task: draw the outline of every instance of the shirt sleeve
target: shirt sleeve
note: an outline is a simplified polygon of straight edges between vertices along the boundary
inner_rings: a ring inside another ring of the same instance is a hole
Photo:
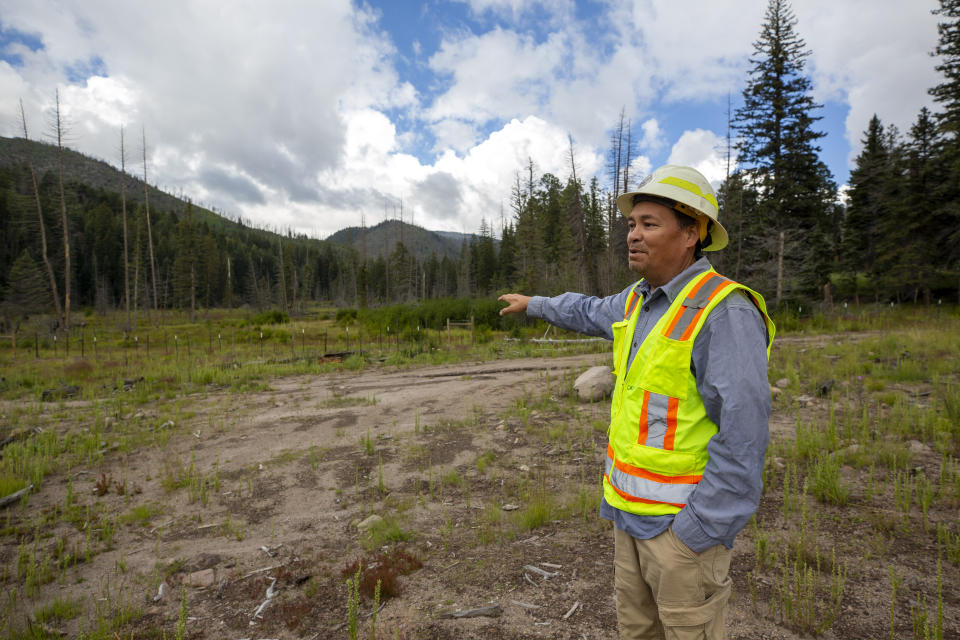
[[[769,441],[770,389],[767,374],[766,327],[758,310],[740,291],[729,296],[711,312],[695,342],[692,362],[697,380],[697,386],[709,418],[718,425],[718,431],[707,445],[709,458],[702,478],[672,525],[678,538],[698,553],[720,543],[732,548],[734,537],[746,524],[756,509],[762,494],[762,473],[765,454]]]
[[[613,340],[611,324],[623,320],[624,310],[627,297],[633,285],[618,294],[601,298],[570,292],[553,297],[533,296],[529,301],[526,312],[529,317],[540,318],[555,326],[587,335]]]

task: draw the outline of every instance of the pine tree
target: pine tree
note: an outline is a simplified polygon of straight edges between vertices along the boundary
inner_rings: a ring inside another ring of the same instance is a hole
[[[173,264],[173,282],[174,304],[179,307],[189,307],[191,311],[191,322],[195,320],[196,299],[199,258],[199,242],[192,204],[188,201],[186,211],[177,224],[176,235],[176,252]]]
[[[831,262],[830,239],[832,233],[829,211],[835,198],[835,186],[824,163],[819,160],[816,141],[825,135],[812,127],[819,117],[811,114],[820,107],[811,97],[812,82],[804,73],[805,60],[809,55],[804,42],[795,31],[796,19],[787,0],[769,0],[766,17],[750,61],[753,66],[743,93],[744,105],[736,111],[734,125],[739,137],[737,147],[740,162],[745,168],[748,180],[760,195],[757,208],[748,214],[756,218],[755,224],[766,237],[746,259],[748,277],[754,285],[766,290],[776,289],[776,302],[787,296],[813,295],[827,279]]]
[[[850,289],[857,302],[861,292],[858,285],[860,275],[873,275],[877,256],[879,222],[892,214],[887,196],[894,177],[891,172],[891,159],[883,124],[875,114],[870,121],[862,143],[864,147],[856,160],[856,165],[850,176],[849,202],[843,224],[841,259],[846,287]]]
[[[40,268],[25,249],[12,264],[8,277],[9,289],[3,297],[2,310],[3,315],[14,320],[15,325],[20,318],[33,314],[45,312],[50,309],[51,293]]]
[[[948,177],[960,175],[960,0],[940,0],[940,8],[934,12],[943,19],[938,24],[939,41],[934,53],[941,58],[935,69],[943,74],[945,80],[928,91],[943,110],[935,115],[939,134],[938,146],[939,165]],[[938,203],[945,222],[942,226],[949,231],[942,235],[944,252],[937,257],[941,268],[956,268],[960,261],[960,187],[955,179],[941,181],[930,194]],[[958,297],[960,297],[960,286],[958,286]]]
[[[911,128],[906,142],[900,140],[895,131],[887,136],[892,177],[889,181],[886,195],[889,214],[881,218],[879,225],[877,283],[898,300],[910,300],[930,304],[931,287],[948,288],[952,282],[943,281],[950,249],[949,229],[943,226],[943,207],[933,195],[947,181],[936,150],[939,142],[931,113],[924,107]]]
[[[727,249],[710,256],[710,260],[718,270],[738,281],[741,279],[741,272],[746,272],[744,255],[756,256],[762,253],[759,244],[768,241],[762,228],[751,228],[759,222],[758,217],[747,215],[757,210],[758,193],[746,179],[745,171],[738,171],[731,174],[721,186],[717,194],[721,220],[729,234],[730,240]]]
[[[941,132],[946,138],[946,142],[953,147],[960,145],[960,0],[940,0],[940,8],[933,12],[945,19],[938,23],[939,42],[934,52],[942,60],[935,68],[944,75],[945,79],[942,83],[930,89],[929,93],[944,109],[935,116]]]

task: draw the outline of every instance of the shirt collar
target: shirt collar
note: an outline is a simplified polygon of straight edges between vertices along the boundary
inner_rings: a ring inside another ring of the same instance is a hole
[[[712,267],[706,257],[702,257],[662,286],[652,290],[647,280],[642,280],[636,290],[648,301],[654,299],[658,292],[662,292],[671,304],[680,292],[694,277],[707,271]]]

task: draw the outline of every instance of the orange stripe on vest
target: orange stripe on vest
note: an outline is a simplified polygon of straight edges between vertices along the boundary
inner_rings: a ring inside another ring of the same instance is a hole
[[[702,479],[702,475],[668,476],[654,473],[642,468],[633,466],[615,458],[612,446],[608,443],[608,457],[612,459],[615,467],[626,474],[665,484],[696,484]]]
[[[650,395],[649,391],[645,390],[644,393],[641,408],[639,423],[638,444],[645,445],[648,435],[649,424],[648,421],[648,406]]]
[[[677,428],[677,415],[679,407],[679,398],[669,397],[668,403],[667,422],[667,427],[664,439],[664,450],[674,450],[674,441]]]

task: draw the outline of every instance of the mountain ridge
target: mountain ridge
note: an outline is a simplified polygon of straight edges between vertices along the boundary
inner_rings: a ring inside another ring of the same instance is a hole
[[[408,251],[419,259],[428,259],[433,253],[439,257],[459,258],[463,241],[469,242],[476,234],[432,231],[419,226],[391,219],[369,228],[357,227],[345,227],[324,238],[306,238],[322,245],[326,243],[355,250],[359,254],[363,253],[363,235],[366,240],[366,255],[368,259],[387,256],[394,250],[401,235]],[[65,180],[119,194],[121,185],[121,171],[108,162],[65,147],[63,157]],[[57,170],[57,146],[45,142],[16,138],[0,137],[0,166],[26,164],[28,149],[39,182],[45,175]],[[291,235],[251,225],[240,218],[235,220],[217,211],[191,203],[198,218],[216,227],[253,228],[272,237],[283,237]],[[147,184],[151,211],[183,212],[186,208],[188,199],[167,192]],[[128,203],[142,204],[144,200],[144,180],[128,171],[126,175],[126,195]]]

